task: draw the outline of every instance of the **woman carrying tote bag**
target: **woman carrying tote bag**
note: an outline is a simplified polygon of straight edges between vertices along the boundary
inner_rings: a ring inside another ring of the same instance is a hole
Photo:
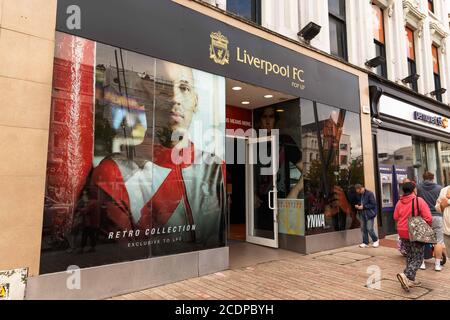
[[[420,286],[420,282],[416,280],[416,274],[422,263],[424,255],[424,249],[425,243],[416,241],[410,241],[410,232],[415,233],[410,228],[411,221],[417,222],[418,218],[414,217],[421,217],[430,227],[432,223],[432,216],[429,208],[425,201],[414,193],[415,188],[415,184],[411,182],[406,182],[402,187],[404,194],[396,205],[394,213],[394,220],[397,221],[397,230],[406,252],[406,267],[403,273],[399,273],[397,277],[402,287],[405,291],[409,292],[410,288]]]

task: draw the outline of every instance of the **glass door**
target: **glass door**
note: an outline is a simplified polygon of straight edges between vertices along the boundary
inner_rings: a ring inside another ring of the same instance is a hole
[[[278,248],[278,221],[277,198],[278,149],[278,136],[269,136],[260,138],[250,138],[247,143],[247,168],[246,172],[247,176],[247,233],[246,237],[248,242],[269,247]]]
[[[441,183],[440,168],[438,158],[437,147],[437,143],[434,141],[428,141],[415,139],[413,140],[415,159],[414,163],[415,173],[415,178],[418,183],[423,182],[423,174],[428,171],[435,175],[435,182]]]

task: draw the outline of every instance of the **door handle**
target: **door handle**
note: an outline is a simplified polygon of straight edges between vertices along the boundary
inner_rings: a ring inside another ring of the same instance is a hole
[[[272,196],[270,195],[274,194],[275,190],[271,190],[270,192],[269,190],[268,197],[268,203],[269,209],[273,210],[277,209],[276,208],[272,202]]]
[[[269,209],[274,210],[271,199],[272,199],[271,194],[273,193],[273,189],[272,191],[269,191],[268,194],[268,203]]]

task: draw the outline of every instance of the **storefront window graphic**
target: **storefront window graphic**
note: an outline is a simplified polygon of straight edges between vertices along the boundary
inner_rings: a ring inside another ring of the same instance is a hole
[[[175,64],[57,32],[51,122],[50,128],[41,266],[41,273],[62,271],[71,265],[87,267],[225,246],[224,221],[224,142],[217,134],[225,132],[225,82],[224,78]],[[202,132],[197,132],[200,123]]]
[[[306,235],[351,229],[359,227],[359,222],[354,206],[359,201],[353,186],[358,183],[364,183],[364,171],[361,144],[361,138],[360,119],[358,114],[340,109],[302,99],[301,104],[302,145],[309,146],[311,153],[317,154],[317,157],[304,158],[304,187]],[[317,144],[311,142],[317,140]]]

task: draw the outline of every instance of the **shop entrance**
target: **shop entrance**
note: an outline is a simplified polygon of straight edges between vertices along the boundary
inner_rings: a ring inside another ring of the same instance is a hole
[[[227,134],[226,138],[227,204],[228,239],[230,245],[241,242],[245,242],[268,247],[278,248],[278,222],[277,199],[278,194],[277,181],[279,156],[278,137],[275,132],[265,127],[265,132],[260,132],[262,116],[269,122],[271,117],[274,124],[278,113],[283,112],[280,105],[295,98],[278,92],[252,86],[232,80],[227,80]]]
[[[240,137],[228,136],[226,142],[227,152],[230,157],[227,162],[227,187],[229,240],[244,241],[269,247],[278,248],[278,233],[277,184],[277,142],[274,135],[265,137]],[[259,155],[265,152],[267,148],[267,158],[263,159]]]

